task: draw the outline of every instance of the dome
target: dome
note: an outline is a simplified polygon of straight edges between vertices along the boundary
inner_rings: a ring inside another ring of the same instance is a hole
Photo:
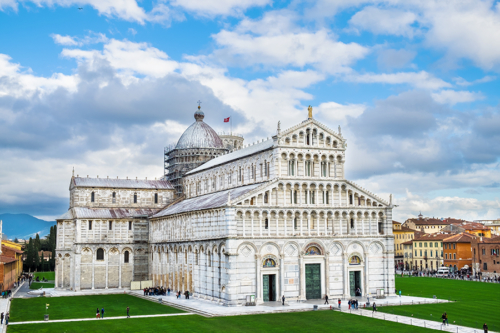
[[[186,130],[182,135],[177,143],[175,149],[203,148],[213,148],[224,149],[224,145],[222,141],[216,132],[207,124],[203,122],[204,117],[204,113],[199,109],[194,115],[196,121],[189,127]]]

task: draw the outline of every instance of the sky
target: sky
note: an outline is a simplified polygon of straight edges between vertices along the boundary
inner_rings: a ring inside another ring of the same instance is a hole
[[[223,118],[232,117],[233,131],[244,135],[246,144],[274,135],[279,120],[283,130],[307,119],[307,106],[311,104],[315,118],[332,129],[340,126],[348,144],[346,155],[346,178],[387,199],[392,192],[395,201],[394,220],[401,221],[419,215],[468,219],[500,219],[500,112],[499,108],[500,74],[500,1],[389,0],[385,1],[341,0],[282,1],[262,0],[143,0],[0,0],[0,213],[26,213],[49,220],[63,214],[69,206],[69,185],[73,168],[79,176],[155,178],[163,176],[163,147],[174,143],[192,122],[199,100],[207,123],[219,132],[231,130]]]

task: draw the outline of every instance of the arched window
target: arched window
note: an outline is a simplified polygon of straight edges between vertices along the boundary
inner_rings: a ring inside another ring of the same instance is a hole
[[[294,176],[295,174],[295,160],[290,160],[289,163],[289,176]]]
[[[96,260],[104,260],[104,250],[101,248],[99,248],[96,253]]]
[[[211,267],[212,265],[212,261],[211,254],[212,253],[208,252],[207,257],[208,261],[207,259],[208,263],[208,267]]]
[[[296,229],[297,231],[298,227],[298,220],[296,216],[294,219],[294,229]]]
[[[312,161],[309,160],[305,161],[305,176],[311,176],[311,162]]]
[[[95,202],[95,192],[91,192],[91,202]]]
[[[293,193],[294,200],[293,198],[294,202],[292,203],[296,204],[297,204],[298,199],[297,201],[298,191],[296,190],[294,190],[294,195]]]
[[[124,263],[129,263],[129,251],[125,251],[124,254]]]
[[[267,217],[265,220],[265,229],[268,229],[269,227],[269,223]]]
[[[112,195],[112,203],[116,203],[116,192],[113,192]]]
[[[154,203],[157,204],[158,204],[158,193],[155,193],[154,196]]]
[[[132,202],[137,203],[137,193],[134,193],[134,198],[133,199],[134,201]]]
[[[309,246],[305,252],[305,255],[320,255],[322,254],[321,251],[318,246],[312,245],[313,246]]]
[[[264,203],[268,203],[269,199],[268,201],[268,192],[265,192],[264,197]]]
[[[353,229],[354,229],[355,225],[354,227],[354,219],[351,218],[350,221],[350,228]]]

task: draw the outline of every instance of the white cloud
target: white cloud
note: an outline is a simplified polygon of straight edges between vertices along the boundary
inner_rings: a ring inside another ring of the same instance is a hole
[[[51,76],[47,78],[33,75],[31,69],[23,70],[20,64],[12,63],[10,57],[4,54],[0,54],[0,77],[3,77],[3,85],[0,81],[0,96],[13,96],[17,97],[24,96],[31,96],[36,93],[47,94],[59,88],[64,88],[70,91],[75,91],[79,80],[78,76],[74,75],[66,75],[59,73],[55,73]]]
[[[398,50],[392,49],[383,49],[378,52],[377,63],[378,67],[382,69],[399,69],[405,67],[415,67],[417,66],[408,64],[414,59],[418,52],[402,49]]]
[[[135,29],[131,28],[129,28],[128,31],[128,33],[132,34],[134,37],[137,33],[137,31]]]
[[[145,75],[153,77],[162,77],[176,70],[178,66],[177,62],[170,60],[166,53],[145,43],[136,43],[125,40],[121,41],[112,38],[108,43],[104,45],[104,50],[101,52],[93,50],[89,51],[78,49],[64,49],[61,54],[65,57],[74,58],[86,61],[90,61],[95,57],[106,59],[116,69],[132,75],[136,74]]]
[[[57,34],[51,34],[51,36],[56,44],[71,46],[81,45],[80,44],[80,43],[76,41],[76,39],[75,37],[67,36],[69,35],[64,36]]]
[[[442,90],[442,91],[435,93],[430,94],[436,102],[443,104],[447,104],[454,105],[458,103],[471,102],[478,100],[484,99],[486,97],[482,93],[478,92],[463,91],[447,90]]]
[[[382,9],[375,7],[366,7],[359,11],[349,20],[349,24],[353,27],[365,30],[370,31],[376,34],[383,34],[398,35],[412,38],[415,33],[415,29],[411,26],[417,19],[417,15],[413,12],[394,9]]]
[[[422,89],[436,90],[443,88],[451,87],[451,84],[440,79],[425,71],[421,71],[419,72],[402,72],[390,74],[383,73],[381,74],[370,73],[364,74],[352,74],[345,77],[347,81],[363,83],[374,83],[397,84],[407,84]]]
[[[52,34],[50,35],[53,39],[56,44],[68,46],[80,46],[88,44],[100,43],[104,43],[108,41],[108,38],[104,34],[100,33],[95,33],[91,32],[83,38],[73,37],[68,35],[64,36],[57,34]]]
[[[314,32],[304,32],[276,34],[268,34],[256,36],[254,34],[223,30],[212,37],[220,48],[214,52],[214,57],[226,63],[237,63],[246,66],[256,65],[275,66],[289,66],[302,67],[310,65],[329,73],[350,72],[349,66],[358,60],[363,58],[369,53],[369,49],[355,43],[345,43],[337,41],[327,30],[321,30]]]
[[[253,7],[260,7],[271,4],[271,0],[207,0],[171,0],[170,3],[172,6],[181,7],[185,10],[195,12],[197,15],[211,17],[209,16],[222,15],[226,16],[233,15],[241,15],[246,10]]]
[[[462,86],[467,86],[484,83],[490,82],[496,80],[497,78],[498,77],[494,76],[487,75],[480,79],[477,79],[472,81],[468,81],[461,77],[458,77],[453,79],[457,85]]]
[[[319,116],[328,120],[328,123],[334,124],[338,124],[343,125],[346,121],[347,116],[355,118],[362,114],[366,108],[366,106],[362,104],[349,104],[345,105],[334,102],[327,102],[321,104],[316,108],[313,109],[318,111],[318,116]]]

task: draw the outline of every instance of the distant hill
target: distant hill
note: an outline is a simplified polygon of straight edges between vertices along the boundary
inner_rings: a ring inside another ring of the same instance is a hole
[[[35,237],[35,233],[39,233],[41,238],[45,236],[50,233],[50,227],[57,223],[54,221],[47,221],[39,219],[27,214],[0,214],[0,218],[3,222],[3,234],[7,236],[8,239],[29,239],[29,237]]]

